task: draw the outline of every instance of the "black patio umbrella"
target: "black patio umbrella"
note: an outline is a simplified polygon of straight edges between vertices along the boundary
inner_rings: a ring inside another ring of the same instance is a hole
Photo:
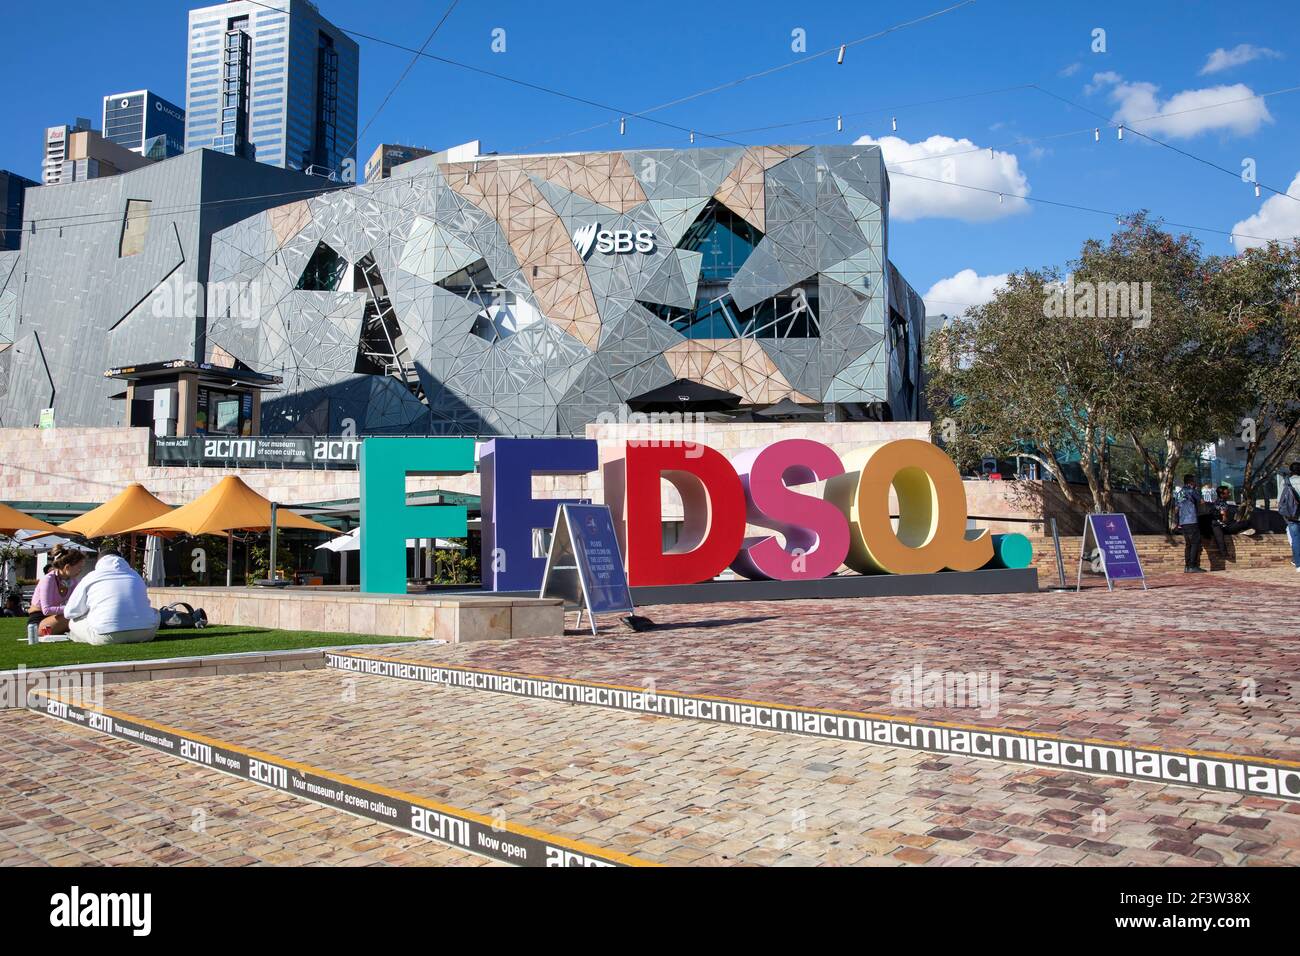
[[[754,411],[755,420],[820,420],[824,419],[824,412],[819,408],[810,406],[800,405],[787,397],[782,399],[776,404]]]
[[[627,404],[632,411],[649,412],[699,412],[722,411],[734,409],[740,405],[741,398],[735,394],[687,379],[679,379],[673,382],[628,399]]]

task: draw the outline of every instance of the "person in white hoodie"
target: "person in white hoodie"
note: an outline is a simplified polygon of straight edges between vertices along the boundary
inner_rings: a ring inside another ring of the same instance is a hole
[[[102,547],[94,570],[85,575],[69,597],[63,612],[69,622],[69,635],[72,641],[94,645],[146,642],[155,639],[159,623],[159,612],[150,605],[145,582],[130,566],[114,545]]]

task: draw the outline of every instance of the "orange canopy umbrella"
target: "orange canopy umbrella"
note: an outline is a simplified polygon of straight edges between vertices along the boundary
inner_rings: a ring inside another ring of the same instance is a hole
[[[271,502],[256,492],[235,476],[227,476],[194,501],[156,517],[125,528],[123,532],[148,533],[180,532],[192,535],[223,534],[232,531],[267,531],[271,525]],[[337,534],[337,530],[282,508],[277,508],[276,521],[277,529],[291,528]]]
[[[57,530],[61,533],[75,533],[87,538],[95,538],[123,533],[140,523],[154,520],[171,511],[173,506],[165,504],[138,483],[132,483],[116,496],[103,504],[59,526]]]
[[[21,530],[60,533],[60,528],[15,509],[0,502],[0,534],[11,536],[17,531]]]

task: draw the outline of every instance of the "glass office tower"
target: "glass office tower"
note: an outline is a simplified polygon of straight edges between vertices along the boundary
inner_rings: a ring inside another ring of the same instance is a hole
[[[159,160],[180,154],[184,149],[185,111],[149,90],[140,90],[106,95],[103,100],[102,127],[104,138],[149,159]]]
[[[341,178],[355,174],[357,124],[358,48],[355,42],[326,20],[309,0],[231,1],[190,11],[185,149],[209,148],[277,166]]]

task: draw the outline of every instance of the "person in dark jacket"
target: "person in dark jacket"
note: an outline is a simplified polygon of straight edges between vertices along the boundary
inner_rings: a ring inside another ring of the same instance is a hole
[[[1196,475],[1189,474],[1184,476],[1183,486],[1174,493],[1174,506],[1178,523],[1185,540],[1185,573],[1203,573],[1204,569],[1200,567],[1201,535],[1198,519],[1200,509],[1203,504],[1201,494],[1196,485]]]
[[[1222,485],[1217,488],[1211,519],[1211,529],[1217,548],[1221,554],[1226,554],[1226,536],[1240,534],[1244,536],[1252,536],[1256,533],[1249,520],[1236,519],[1238,504],[1231,499],[1231,490],[1228,486]]]

